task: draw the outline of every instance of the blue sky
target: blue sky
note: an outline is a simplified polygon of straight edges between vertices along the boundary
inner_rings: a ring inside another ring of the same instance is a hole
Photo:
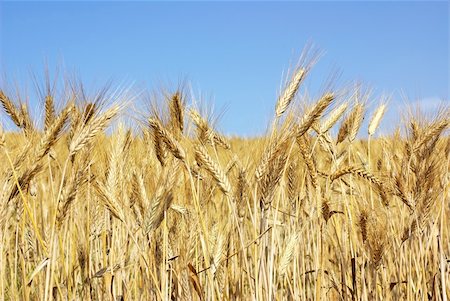
[[[212,103],[216,114],[223,113],[218,126],[224,133],[248,135],[262,133],[273,114],[275,102],[283,79],[283,73],[298,57],[307,42],[313,42],[324,54],[311,73],[303,89],[308,88],[312,95],[319,95],[330,76],[339,73],[336,87],[359,81],[374,89],[375,94],[392,94],[390,121],[394,121],[396,112],[403,107],[404,100],[400,95],[407,95],[413,100],[421,99],[436,104],[436,99],[449,97],[449,2],[335,2],[0,2],[0,72],[8,77],[31,86],[30,71],[42,75],[46,61],[52,71],[58,66],[70,73],[75,73],[86,83],[99,85],[111,79],[118,84],[133,83],[140,87],[157,88],[163,83],[175,84],[181,79],[188,79],[195,94]]]

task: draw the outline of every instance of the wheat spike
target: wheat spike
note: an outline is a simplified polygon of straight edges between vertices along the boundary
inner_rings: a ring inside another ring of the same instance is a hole
[[[350,116],[351,116],[351,124],[349,128],[349,138],[350,142],[354,141],[363,121],[364,117],[364,106],[361,102],[355,106],[354,110]]]
[[[368,133],[369,135],[373,135],[378,127],[380,123],[380,122],[384,115],[386,110],[386,104],[382,103],[377,109],[373,115],[368,128]]]
[[[23,103],[22,103],[20,107],[20,113],[22,117],[22,126],[26,134],[29,135],[34,131],[34,127],[29,113],[27,104]]]
[[[346,101],[332,111],[329,116],[322,124],[320,128],[320,132],[323,134],[328,132],[336,123],[342,116],[345,112],[347,110],[348,104]]]
[[[195,150],[195,154],[197,162],[207,170],[209,174],[213,177],[220,189],[225,195],[229,196],[231,193],[231,185],[226,175],[221,168],[208,154],[206,150],[202,145],[198,145]]]
[[[45,156],[49,152],[51,147],[55,144],[68,119],[69,115],[73,108],[73,104],[69,104],[61,113],[55,121],[48,128],[45,133],[43,138],[41,140],[40,146],[38,147],[38,151],[37,160],[39,160]]]
[[[159,120],[155,118],[150,118],[149,123],[153,130],[157,132],[157,135],[159,135],[161,140],[164,141],[165,144],[168,148],[174,157],[178,158],[179,159],[183,162],[185,161],[185,152],[182,147],[179,143],[172,135],[172,134],[165,129],[164,128]]]
[[[297,137],[300,137],[304,135],[314,123],[318,121],[322,114],[325,110],[331,103],[334,99],[334,95],[331,93],[326,93],[315,105],[309,112],[305,114],[301,120],[297,129],[297,134],[296,132]]]
[[[54,101],[53,96],[49,94],[45,98],[45,102],[44,104],[45,108],[45,112],[44,129],[47,130],[53,123],[55,119],[55,114]]]
[[[93,138],[106,128],[108,124],[121,110],[121,106],[117,105],[104,112],[101,116],[92,119],[90,123],[83,127],[79,128],[78,134],[76,132],[70,142],[69,151],[69,155],[73,156],[79,151],[87,144],[91,142]]]
[[[349,167],[344,167],[344,168],[337,171],[330,177],[331,181],[336,181],[334,180],[338,179],[347,174],[355,174],[361,177],[378,186],[382,187],[383,183],[376,176],[372,174],[368,171],[361,167],[351,166],[347,166]]]
[[[375,269],[378,267],[384,254],[385,250],[387,246],[387,236],[385,227],[385,223],[383,223],[376,218],[374,216],[367,224],[367,245],[371,258],[371,262]]]
[[[10,117],[16,126],[20,128],[23,127],[23,122],[21,113],[10,99],[6,96],[2,90],[0,90],[0,101],[5,111]]]
[[[284,251],[280,260],[279,267],[279,272],[281,276],[284,276],[287,272],[288,267],[291,262],[293,257],[294,257],[295,249],[298,244],[298,233],[295,233],[291,235],[287,241],[287,243]]]
[[[358,224],[362,237],[362,242],[364,243],[367,239],[367,225],[368,215],[367,211],[363,209],[360,213]]]
[[[184,104],[183,97],[180,91],[176,91],[172,96],[169,105],[170,117],[170,121],[171,127],[174,131],[175,135],[178,136],[182,135],[184,127]]]
[[[303,136],[304,137],[297,138],[297,142],[299,146],[300,152],[304,160],[306,165],[311,179],[311,183],[314,188],[317,188],[317,173],[315,165],[310,155],[310,151],[309,140]]]
[[[443,119],[445,120],[440,120],[431,125],[427,132],[420,138],[417,140],[413,146],[413,153],[417,152],[422,146],[426,144],[434,138],[438,136],[447,128],[449,124],[449,120]]]
[[[286,110],[294,98],[295,94],[296,94],[303,79],[307,71],[303,68],[299,68],[295,73],[288,85],[287,85],[285,89],[278,99],[276,106],[276,117],[281,117],[282,115]]]

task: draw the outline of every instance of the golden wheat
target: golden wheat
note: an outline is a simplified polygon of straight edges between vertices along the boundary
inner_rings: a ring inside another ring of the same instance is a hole
[[[307,104],[306,97],[297,94],[308,67],[297,69],[276,103],[273,122],[264,137],[243,139],[226,137],[208,122],[211,116],[203,116],[193,108],[187,113],[189,96],[182,89],[164,95],[160,105],[165,107],[148,114],[142,113],[140,130],[112,122],[127,116],[120,94],[115,97],[103,92],[90,96],[74,88],[62,95],[71,95],[69,103],[48,91],[44,101],[42,131],[28,113],[27,106],[0,93],[4,115],[17,130],[9,131],[7,123],[0,125],[0,275],[0,300],[408,300],[446,300],[450,287],[449,180],[450,150],[448,108],[431,120],[418,116],[406,120],[406,136],[398,132],[379,139],[376,133],[387,107],[384,102],[377,108],[365,132],[368,138],[357,139],[369,101],[358,99],[347,116],[343,117],[352,99],[338,99],[340,105],[326,114],[338,94],[329,90],[297,116],[293,98]],[[336,136],[333,130],[340,121],[340,127]]]

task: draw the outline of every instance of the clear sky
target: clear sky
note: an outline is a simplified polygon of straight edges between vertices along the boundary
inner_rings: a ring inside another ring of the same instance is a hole
[[[304,46],[311,40],[325,54],[313,70],[306,85],[316,96],[332,74],[340,73],[339,83],[346,84],[353,80],[360,81],[374,89],[377,94],[386,93],[394,95],[391,104],[392,110],[399,110],[404,100],[399,96],[403,93],[412,99],[421,98],[429,102],[449,98],[449,2],[333,2],[0,2],[0,72],[10,79],[29,78],[30,71],[42,73],[46,61],[52,70],[61,65],[65,71],[74,72],[86,83],[103,83],[110,79],[119,84],[126,82],[153,88],[164,83],[176,83],[181,79],[188,79],[195,92],[214,104],[215,113],[224,113],[218,126],[224,133],[250,135],[263,132],[268,120],[272,115],[283,75],[291,63],[295,63]]]

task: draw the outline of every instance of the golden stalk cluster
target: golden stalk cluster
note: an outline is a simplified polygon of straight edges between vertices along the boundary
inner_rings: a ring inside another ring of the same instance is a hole
[[[250,139],[224,137],[196,108],[187,108],[189,96],[181,89],[168,93],[158,105],[161,109],[145,115],[138,130],[126,129],[122,124],[107,130],[113,121],[125,115],[124,95],[99,93],[91,98],[81,91],[69,90],[61,100],[50,92],[42,98],[44,113],[42,131],[31,117],[27,105],[0,90],[0,100],[4,114],[19,130],[7,131],[0,129],[0,300],[446,300],[450,289],[450,242],[448,217],[450,213],[450,140],[446,132],[450,124],[449,111],[446,107],[433,120],[411,116],[404,133],[378,138],[374,135],[387,108],[385,101],[375,111],[366,130],[369,139],[359,136],[367,110],[367,96],[358,91],[347,98],[334,91],[327,91],[310,105],[298,92],[310,66],[306,65],[298,67],[276,103],[273,124],[266,136]],[[296,98],[304,105],[302,112],[294,106]]]

